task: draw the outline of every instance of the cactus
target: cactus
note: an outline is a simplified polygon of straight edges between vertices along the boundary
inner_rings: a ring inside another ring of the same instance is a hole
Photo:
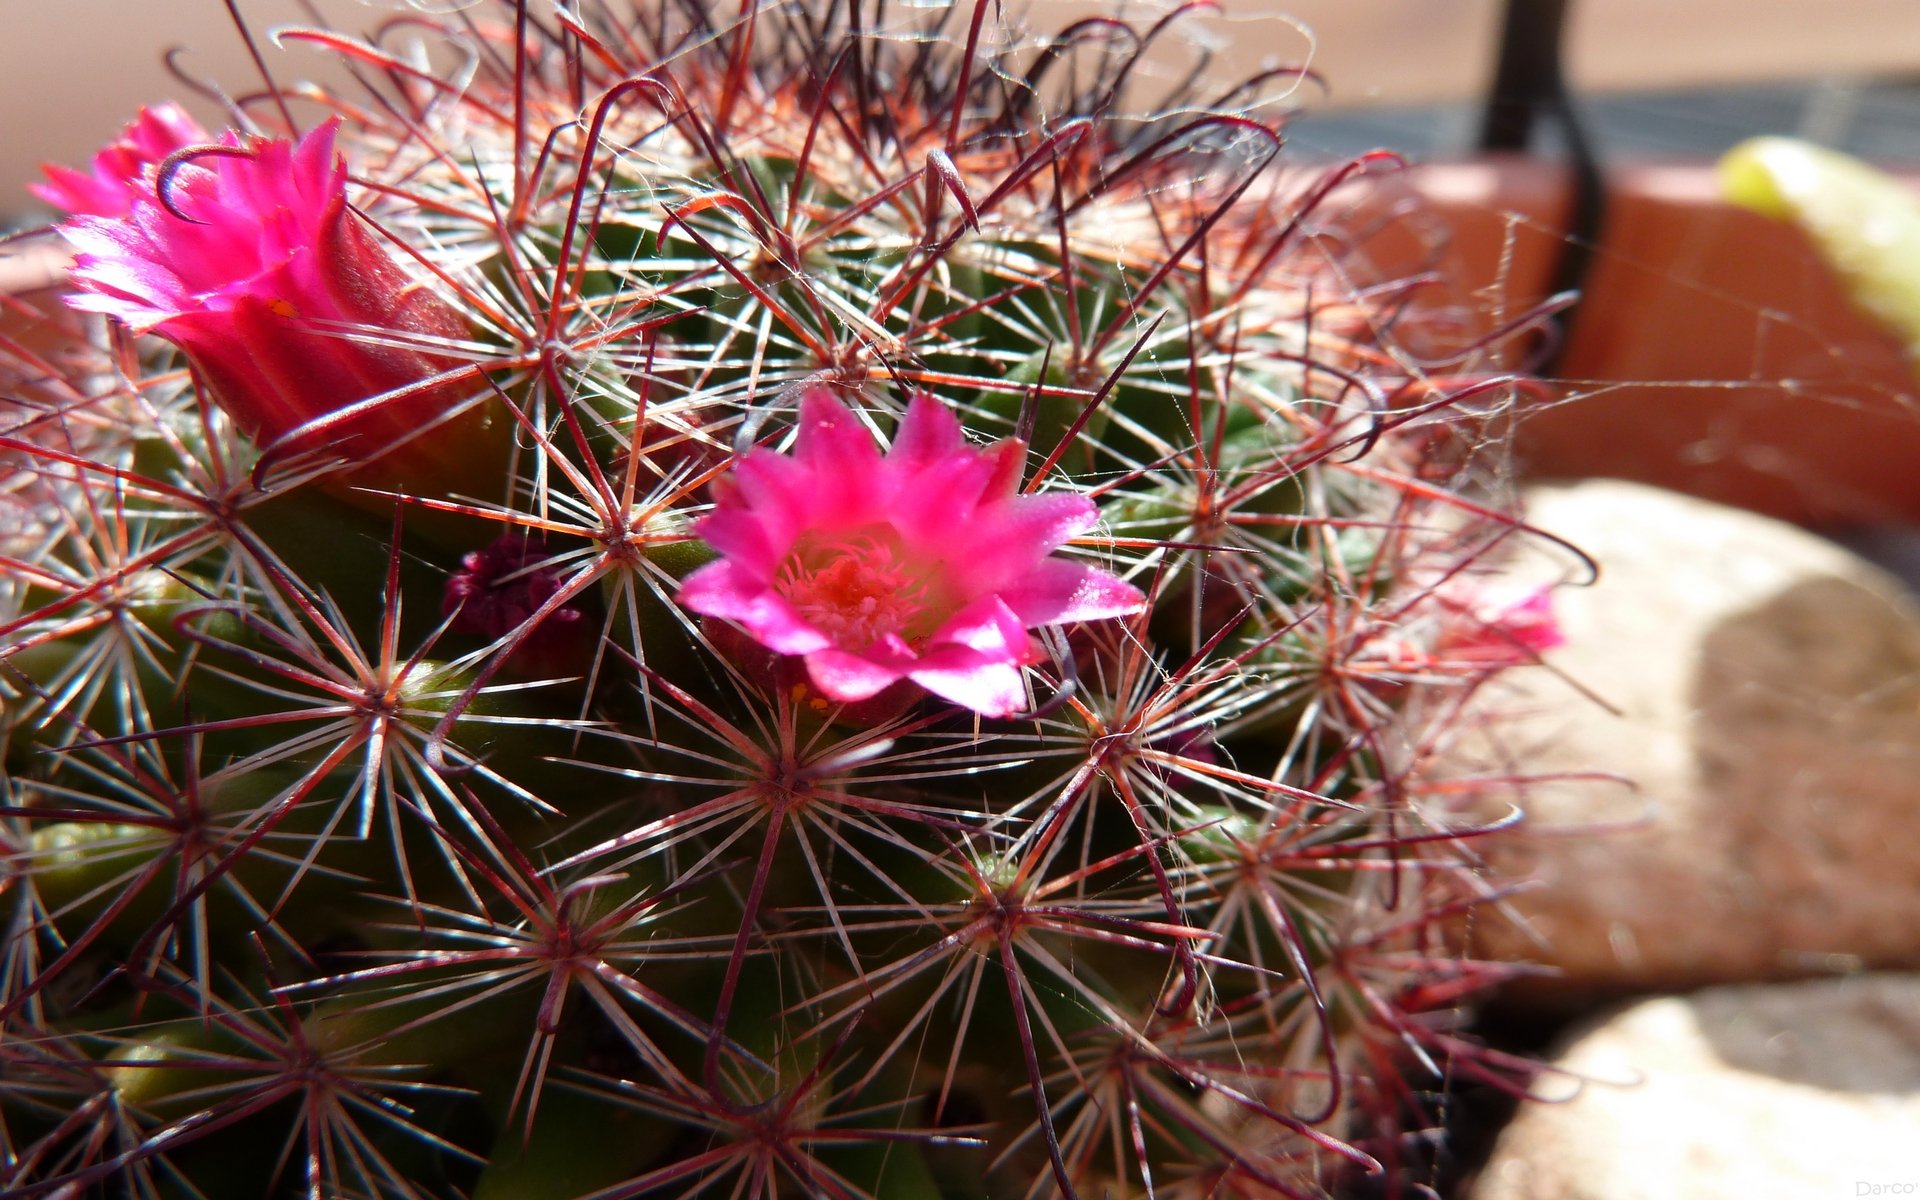
[[[275,37],[335,57],[357,90],[275,86],[229,101],[231,129],[208,132],[173,107],[148,110],[85,171],[51,169],[42,188],[76,257],[52,338],[0,341],[4,507],[0,1188],[23,1197],[1321,1196],[1368,1178],[1416,1187],[1443,1081],[1524,1074],[1460,1035],[1462,1005],[1500,969],[1460,957],[1445,927],[1502,890],[1480,874],[1466,795],[1509,785],[1436,771],[1468,695],[1554,641],[1543,595],[1502,595],[1489,554],[1523,527],[1499,494],[1501,416],[1520,389],[1458,309],[1418,301],[1436,282],[1371,253],[1394,210],[1372,194],[1393,159],[1298,167],[1280,154],[1291,71],[1232,87],[1198,69],[1153,92],[1157,58],[1205,8],[1029,33],[986,5],[496,3],[423,7],[362,35],[305,27]]]

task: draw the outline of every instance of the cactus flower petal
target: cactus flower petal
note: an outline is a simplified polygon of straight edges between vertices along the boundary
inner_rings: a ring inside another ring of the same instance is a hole
[[[1566,637],[1554,614],[1552,588],[1545,586],[1522,588],[1492,584],[1473,583],[1442,591],[1438,597],[1443,608],[1454,618],[1435,649],[1463,661],[1512,662],[1526,661],[1566,644]]]
[[[883,455],[860,418],[822,388],[802,399],[798,438],[791,457],[753,450],[716,486],[717,506],[698,531],[723,557],[687,578],[679,597],[690,610],[737,623],[757,642],[779,653],[803,655],[812,683],[831,699],[855,703],[905,679],[953,703],[996,718],[1017,711],[1026,701],[1020,668],[1038,659],[1029,628],[1132,614],[1146,605],[1141,592],[1105,571],[1051,554],[1067,540],[1093,527],[1097,514],[1091,501],[1076,495],[1023,496],[1017,490],[1022,447],[1010,441],[979,449],[969,444],[956,417],[927,394],[914,395],[890,448]]]
[[[95,155],[88,173],[52,163],[41,166],[48,182],[27,185],[32,194],[72,216],[124,217],[130,212],[136,199],[152,195],[153,182],[149,175],[174,151],[212,141],[209,135],[179,105],[164,103],[143,109],[118,137]]]
[[[435,382],[453,361],[429,350],[436,341],[468,335],[464,319],[414,280],[346,204],[346,169],[333,151],[337,120],[319,126],[296,142],[266,139],[210,148],[175,171],[165,199],[143,174],[120,215],[82,212],[60,227],[75,251],[73,307],[115,316],[136,332],[152,332],[183,349],[214,400],[246,434],[267,445],[291,438],[293,450],[326,449],[355,463],[379,457],[446,417],[464,390]],[[158,150],[166,134],[150,130],[141,143]]]
[[[1026,576],[999,589],[997,594],[1027,627],[1085,621],[1137,610],[1141,602],[1138,590],[1109,574],[1076,561],[1048,558],[1037,565]]]

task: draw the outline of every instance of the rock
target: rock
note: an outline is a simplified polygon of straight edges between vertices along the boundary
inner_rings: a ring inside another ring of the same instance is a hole
[[[1502,1135],[1470,1194],[1473,1200],[1807,1200],[1920,1193],[1920,1156],[1913,1150],[1913,1132],[1920,1129],[1920,975],[1865,975],[1831,980],[1709,989],[1686,998],[1661,998],[1638,1003],[1579,1036],[1554,1064],[1592,1081],[1563,1103],[1527,1102]]]
[[[1534,877],[1540,887],[1510,902],[1515,921],[1480,914],[1462,935],[1470,952],[1497,959],[1544,962],[1562,975],[1527,987],[1533,996],[1570,1004],[1594,993],[1680,990],[1708,984],[1804,976],[1866,966],[1920,968],[1920,614],[1898,582],[1836,545],[1768,519],[1637,485],[1595,481],[1533,491],[1529,520],[1584,549],[1603,565],[1595,586],[1559,590],[1554,601],[1567,644],[1544,655],[1550,670],[1520,670],[1511,686],[1475,700],[1502,713],[1454,751],[1468,769],[1546,776],[1517,798],[1529,815],[1518,834],[1489,841],[1496,877]],[[1597,770],[1616,773],[1635,785],[1576,777]]]

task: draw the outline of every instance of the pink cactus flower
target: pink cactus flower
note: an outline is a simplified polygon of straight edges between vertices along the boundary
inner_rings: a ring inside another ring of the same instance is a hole
[[[1110,574],[1051,552],[1096,524],[1096,507],[1082,495],[1018,495],[1025,445],[1010,439],[982,449],[968,445],[958,419],[930,395],[915,394],[884,456],[858,417],[822,387],[802,397],[798,440],[791,457],[757,448],[716,484],[716,507],[696,531],[723,556],[685,579],[679,598],[690,610],[734,622],[756,641],[779,654],[802,655],[812,684],[831,700],[858,703],[903,680],[988,717],[1008,716],[1027,703],[1021,668],[1040,657],[1027,629],[1127,615],[1145,606],[1141,592]]]
[[[1442,588],[1435,596],[1452,618],[1435,651],[1458,661],[1497,663],[1530,661],[1542,653],[1565,644],[1566,638],[1554,615],[1550,586],[1524,588],[1489,584],[1468,583]]]
[[[143,186],[123,216],[79,215],[60,228],[77,253],[71,276],[81,291],[69,298],[73,307],[115,316],[137,333],[152,332],[182,348],[214,400],[255,441],[297,451],[318,450],[359,463],[380,457],[442,419],[462,396],[462,389],[432,382],[452,361],[427,349],[437,340],[468,336],[467,322],[405,271],[373,230],[347,208],[345,167],[334,154],[335,121],[319,126],[295,143],[263,138],[210,149],[180,166],[163,191]]]
[[[142,110],[117,138],[94,156],[90,174],[55,164],[42,164],[48,183],[27,185],[36,196],[70,215],[125,217],[136,199],[153,196],[153,170],[175,151],[212,140],[191,116],[175,104],[165,103]]]

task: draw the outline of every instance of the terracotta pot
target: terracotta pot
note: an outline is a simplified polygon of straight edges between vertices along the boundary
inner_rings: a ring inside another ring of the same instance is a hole
[[[1854,310],[1839,285],[1798,230],[1720,202],[1710,163],[1619,167],[1610,175],[1605,224],[1566,346],[1554,369],[1564,397],[1541,406],[1520,425],[1519,448],[1523,469],[1534,478],[1611,477],[1642,481],[1814,526],[1920,521],[1920,407],[1915,372],[1897,338]],[[1535,222],[1565,211],[1565,177],[1551,165],[1499,162],[1429,168],[1434,184],[1414,183],[1459,227],[1463,251],[1487,264],[1511,249],[1514,267],[1500,277],[1515,303],[1545,292]]]

